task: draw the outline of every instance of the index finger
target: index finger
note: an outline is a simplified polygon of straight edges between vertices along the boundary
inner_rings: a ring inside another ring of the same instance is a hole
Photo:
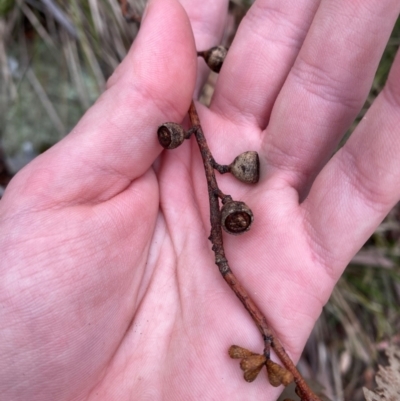
[[[149,4],[139,33],[128,55],[109,80],[108,89],[88,111],[70,134],[48,151],[36,159],[16,176],[15,183],[29,191],[42,194],[53,203],[61,202],[65,205],[71,202],[93,202],[109,199],[126,188],[133,180],[146,172],[162,150],[157,140],[156,130],[158,125],[166,121],[181,121],[188,110],[194,89],[196,72],[196,55],[191,27],[184,9],[176,0],[151,0]]]

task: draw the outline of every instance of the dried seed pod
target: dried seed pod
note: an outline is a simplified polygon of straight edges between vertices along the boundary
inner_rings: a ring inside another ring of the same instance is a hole
[[[263,355],[256,354],[245,358],[240,362],[240,366],[243,371],[252,370],[253,370],[263,365],[264,365],[267,360],[265,356]]]
[[[229,201],[222,206],[221,215],[221,223],[224,230],[230,234],[235,235],[239,235],[249,230],[252,223],[254,219],[253,214],[251,210],[244,202],[234,201]]]
[[[259,182],[259,175],[260,165],[258,153],[254,151],[248,151],[241,154],[235,158],[233,162],[229,165],[229,169],[232,174],[238,179],[243,182],[253,184]]]
[[[169,122],[159,125],[157,132],[159,143],[166,149],[172,149],[176,148],[182,144],[186,138],[186,133],[184,129],[180,124]]]
[[[227,53],[227,49],[223,46],[217,46],[205,51],[201,51],[197,53],[199,57],[200,56],[203,57],[207,64],[211,70],[217,73],[219,73],[222,66]]]
[[[242,360],[240,364],[241,369],[244,371],[244,378],[247,382],[251,382],[255,380],[265,363],[267,359],[264,355],[259,355],[258,354],[242,359]]]
[[[286,386],[290,384],[294,379],[292,373],[283,367],[269,359],[266,363],[269,381],[272,386],[277,387],[282,384],[282,385]]]
[[[261,365],[255,369],[245,371],[243,376],[246,382],[252,382],[255,380],[262,369],[264,365]]]
[[[272,386],[277,387],[281,385],[280,374],[280,370],[281,366],[274,362],[270,360],[268,360],[266,364],[267,368],[268,378],[269,381]]]
[[[257,355],[249,350],[236,345],[232,345],[229,349],[229,351],[228,352],[230,357],[234,359],[240,359],[252,356],[253,355]]]
[[[294,379],[293,374],[289,371],[285,369],[285,371],[282,375],[281,379],[282,385],[287,386],[294,381]]]

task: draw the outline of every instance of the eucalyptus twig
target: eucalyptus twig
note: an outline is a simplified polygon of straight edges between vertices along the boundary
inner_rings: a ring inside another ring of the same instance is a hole
[[[218,197],[220,191],[215,177],[212,154],[209,149],[201,127],[199,117],[193,100],[189,110],[189,115],[192,126],[196,128],[194,132],[203,160],[208,188],[210,208],[211,234],[209,238],[213,246],[212,248],[215,254],[215,260],[220,272],[224,279],[242,303],[256,324],[263,338],[265,347],[264,352],[265,356],[268,360],[271,346],[285,367],[293,376],[302,400],[307,401],[317,401],[319,399],[311,390],[306,383],[273,331],[269,326],[266,319],[256,304],[250,297],[248,293],[235,276],[229,266],[225,254],[223,243],[221,223],[221,216]],[[227,195],[222,201],[227,198]]]
[[[233,200],[231,196],[223,193],[217,185],[214,169],[223,174],[229,172],[241,181],[248,183],[257,183],[259,178],[259,162],[258,153],[251,151],[245,152],[236,157],[230,165],[219,165],[214,159],[206,141],[195,105],[192,100],[188,113],[192,127],[186,132],[180,124],[170,122],[162,124],[157,131],[159,142],[165,149],[173,149],[181,145],[184,141],[194,135],[198,144],[203,161],[207,183],[210,208],[211,233],[209,237],[215,256],[215,262],[222,276],[248,312],[257,326],[264,340],[264,350],[262,355],[257,354],[236,345],[230,346],[229,355],[233,358],[241,359],[240,367],[244,372],[244,379],[249,382],[254,381],[264,365],[266,367],[270,384],[274,386],[287,385],[293,381],[296,385],[296,392],[302,401],[320,401],[319,397],[314,394],[301,375],[274,332],[261,311],[235,276],[229,266],[223,244],[222,229],[233,235],[238,235],[248,231],[253,220],[253,213],[245,203]],[[225,56],[220,46],[204,52],[198,52],[212,69],[219,71]],[[270,359],[270,353],[271,347],[282,362],[283,367]],[[221,198],[222,208],[219,207]]]

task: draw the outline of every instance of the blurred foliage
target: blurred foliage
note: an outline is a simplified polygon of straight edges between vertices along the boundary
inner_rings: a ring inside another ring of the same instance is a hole
[[[35,154],[45,150],[70,131],[85,111],[97,98],[104,89],[106,80],[124,57],[138,30],[138,24],[127,23],[123,17],[117,0],[0,0],[0,136],[5,152],[11,157],[18,155],[27,143],[31,144]],[[389,345],[389,340],[399,343],[400,319],[400,206],[397,205],[350,264],[334,291],[319,320],[307,346],[299,366],[304,374],[316,378],[325,388],[326,394],[333,400],[351,399],[355,401],[363,400],[362,386],[373,387],[373,370],[382,357],[382,353]],[[396,25],[379,66],[369,95],[359,115],[341,143],[343,144],[383,88],[400,41],[400,19]],[[230,5],[232,26],[225,36],[226,44],[231,42],[238,25],[253,1],[247,0],[233,0]],[[130,0],[133,12],[140,14],[145,6],[145,0]],[[211,98],[216,76],[211,75],[206,87],[206,98]]]
[[[0,62],[2,69],[0,80],[0,99],[1,116],[0,135],[5,152],[12,156],[21,150],[21,144],[30,141],[37,153],[53,144],[70,131],[82,115],[98,97],[104,89],[106,80],[124,57],[138,30],[138,25],[127,23],[121,13],[118,0],[73,0],[66,2],[59,0],[26,1],[17,0],[7,14],[0,19]],[[134,5],[134,10],[143,11],[145,0],[137,0]]]
[[[14,8],[15,4],[15,0],[0,0],[0,17],[1,17],[5,15]]]

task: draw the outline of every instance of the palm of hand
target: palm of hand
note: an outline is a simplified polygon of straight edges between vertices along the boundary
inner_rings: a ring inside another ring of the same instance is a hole
[[[243,382],[237,363],[229,360],[227,349],[233,342],[261,352],[262,346],[256,327],[217,272],[207,237],[209,233],[209,213],[205,179],[197,146],[192,139],[176,150],[164,153],[152,167],[153,161],[160,151],[155,132],[157,125],[167,120],[180,121],[188,108],[195,80],[194,48],[181,8],[169,1],[170,12],[152,8],[132,51],[111,80],[110,88],[68,137],[19,174],[8,189],[0,211],[5,254],[3,274],[2,303],[8,305],[1,320],[10,322],[2,332],[6,351],[4,360],[17,361],[6,368],[14,381],[9,398],[38,400],[145,399],[263,399],[277,394],[261,378],[251,385]],[[305,162],[296,181],[293,165],[287,170],[256,119],[241,124],[228,118],[216,105],[213,110],[199,109],[205,135],[217,161],[225,165],[243,150],[255,150],[272,165],[257,186],[239,184],[232,176],[217,177],[223,191],[248,204],[254,212],[255,224],[243,237],[224,237],[226,253],[232,269],[264,312],[291,356],[297,358],[318,315],[345,264],[384,214],[398,194],[391,194],[352,244],[346,247],[349,236],[338,239],[337,233],[348,227],[330,216],[336,196],[330,197],[323,178],[316,181],[308,199],[300,205],[298,193],[304,195],[327,157],[334,141],[330,140],[312,166]],[[160,52],[159,59],[167,56],[167,43],[175,43],[177,57],[160,67],[153,62],[154,53],[145,49],[146,40]],[[332,232],[326,236],[320,228],[332,222]],[[170,31],[166,15],[178,23]],[[336,245],[342,249],[340,257],[332,252]],[[27,383],[20,380],[22,372],[28,375]],[[302,157],[306,159],[307,147],[305,143]],[[161,40],[159,33],[169,31]],[[361,214],[352,223],[362,220]],[[332,168],[324,177],[332,175]]]

